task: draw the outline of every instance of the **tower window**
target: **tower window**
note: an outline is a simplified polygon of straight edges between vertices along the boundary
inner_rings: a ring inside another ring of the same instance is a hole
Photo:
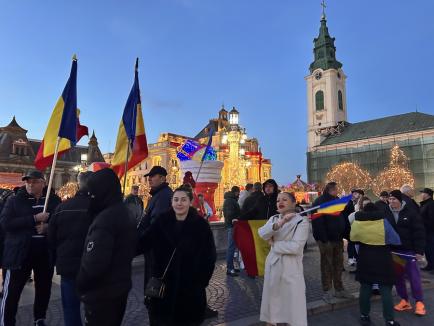
[[[342,92],[340,89],[338,92],[338,106],[339,110],[343,111],[344,110],[343,101],[343,97]]]
[[[315,95],[315,99],[316,107],[315,105],[316,111],[320,111],[324,110],[324,95],[323,91],[319,90],[321,91],[317,91]]]

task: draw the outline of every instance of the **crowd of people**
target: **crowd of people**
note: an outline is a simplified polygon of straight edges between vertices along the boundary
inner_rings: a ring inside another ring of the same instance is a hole
[[[52,191],[48,192],[43,173],[33,171],[22,177],[25,184],[14,192],[2,193],[0,221],[1,228],[3,295],[0,310],[0,325],[15,325],[19,301],[24,287],[33,273],[35,293],[33,314],[35,326],[45,326],[54,270],[60,277],[60,283],[64,322],[65,326],[96,325],[121,325],[124,316],[129,292],[132,286],[132,259],[144,254],[144,299],[151,326],[198,326],[208,317],[217,314],[207,304],[206,289],[214,271],[217,251],[208,221],[214,211],[201,194],[194,193],[194,180],[189,179],[179,188],[172,190],[166,181],[167,170],[155,165],[147,175],[151,196],[145,208],[135,185],[124,199],[118,176],[110,169],[80,173],[78,180],[79,188],[75,196],[64,202]],[[420,317],[426,314],[419,265],[426,258],[425,271],[434,271],[434,208],[433,191],[427,187],[421,191],[422,201],[416,204],[414,189],[404,184],[400,190],[382,191],[377,201],[368,198],[362,189],[352,189],[352,198],[339,214],[324,214],[309,221],[310,214],[305,214],[292,193],[282,192],[272,178],[263,183],[247,184],[242,191],[237,185],[224,194],[223,213],[227,232],[226,273],[228,277],[239,277],[243,264],[234,240],[234,229],[240,220],[267,220],[258,231],[258,236],[268,243],[270,248],[266,261],[260,315],[260,319],[270,325],[307,325],[306,290],[303,271],[303,254],[311,229],[319,250],[323,300],[331,305],[339,298],[354,298],[343,285],[344,255],[346,245],[348,267],[360,284],[359,300],[361,324],[370,325],[370,300],[372,295],[381,295],[385,325],[400,325],[395,319],[395,312],[411,310]],[[338,199],[338,185],[331,181],[311,206],[315,207]],[[393,285],[401,301],[394,305],[392,294]],[[362,227],[367,222],[376,226],[368,231]],[[407,291],[406,281],[410,282],[412,301]],[[374,238],[384,232],[383,243]]]

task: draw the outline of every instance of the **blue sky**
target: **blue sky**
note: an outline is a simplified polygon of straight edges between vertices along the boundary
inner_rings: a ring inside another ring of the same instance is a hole
[[[312,61],[313,38],[317,36],[320,24],[321,7],[319,0],[140,0],[12,1],[0,0],[0,125],[6,125],[14,114],[31,138],[42,138],[52,109],[67,80],[72,53],[78,53],[78,104],[82,111],[81,121],[95,131],[103,152],[112,151],[115,143],[118,123],[133,80],[134,59],[140,57],[140,77],[145,125],[149,142],[155,142],[159,134],[166,131],[193,136],[217,113],[223,101],[228,109],[235,105],[240,112],[240,122],[247,130],[248,135],[259,139],[263,154],[273,160],[273,175],[281,184],[293,181],[297,173],[306,178],[306,91],[304,78]],[[346,1],[328,0],[326,9],[330,34],[336,38],[337,56],[347,76],[347,100],[349,121],[354,122],[418,110],[422,112],[434,114],[434,2],[430,0],[406,1]]]

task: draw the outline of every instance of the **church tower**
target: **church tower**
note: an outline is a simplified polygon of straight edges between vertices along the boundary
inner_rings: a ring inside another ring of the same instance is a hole
[[[307,83],[308,134],[308,152],[313,151],[316,146],[320,145],[321,141],[326,137],[333,134],[339,133],[347,120],[346,91],[345,85],[346,77],[342,69],[342,64],[336,58],[336,48],[334,44],[335,38],[331,37],[328,31],[326,16],[324,10],[325,5],[323,3],[323,13],[321,19],[321,24],[318,37],[314,39],[314,60],[309,67],[310,73],[305,79]]]

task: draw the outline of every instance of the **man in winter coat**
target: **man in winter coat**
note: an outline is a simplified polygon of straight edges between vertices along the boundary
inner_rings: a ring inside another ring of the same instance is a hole
[[[253,186],[253,191],[244,201],[243,205],[240,205],[241,211],[240,220],[249,220],[264,219],[265,212],[263,212],[260,203],[264,202],[264,195],[262,191],[262,185],[260,182],[256,182]]]
[[[400,237],[401,245],[393,248],[393,252],[405,262],[405,272],[396,275],[395,287],[398,294],[401,298],[400,303],[394,306],[395,310],[400,311],[411,310],[412,307],[409,301],[406,285],[405,276],[407,276],[411,285],[412,294],[416,302],[415,314],[422,316],[426,314],[425,307],[423,301],[423,294],[419,269],[417,265],[417,260],[421,260],[423,256],[425,247],[425,232],[422,220],[417,212],[413,208],[409,208],[403,199],[401,191],[397,190],[392,190],[389,195],[389,209],[386,213],[386,217]],[[413,256],[417,259],[408,259]]]
[[[78,177],[79,190],[74,197],[59,205],[50,220],[48,231],[48,239],[53,255],[57,274],[61,276],[61,292],[64,320],[65,326],[81,326],[80,299],[76,292],[76,279],[80,266],[84,243],[92,218],[88,211],[90,202],[87,184],[92,172],[81,172]]]
[[[125,311],[128,294],[132,286],[131,271],[131,264],[137,247],[137,236],[136,221],[129,213],[123,201],[120,182],[113,170],[107,168],[96,172],[91,176],[88,182],[88,189],[91,197],[89,211],[93,219],[86,237],[80,268],[76,282],[77,290],[84,305],[86,325],[95,326],[117,326],[121,324]]]
[[[158,216],[168,211],[171,207],[171,203],[173,192],[166,180],[167,170],[160,166],[155,166],[144,176],[148,178],[148,182],[151,189],[150,192],[151,198],[148,202],[143,219],[142,220],[138,227],[139,231],[139,236],[142,237],[151,224],[154,223]],[[147,283],[150,278],[153,258],[151,253],[145,253],[144,276],[144,288],[146,288]]]
[[[45,326],[46,313],[50,299],[53,269],[50,259],[49,250],[46,234],[50,215],[60,203],[60,198],[51,192],[46,212],[43,211],[47,191],[43,174],[38,171],[32,171],[22,178],[26,185],[21,187],[15,196],[9,198],[1,214],[1,224],[6,233],[5,238],[3,262],[3,268],[7,270],[4,285],[4,294],[1,307],[1,325],[15,325],[15,318],[21,293],[33,270],[35,281],[34,317],[35,325]]]
[[[244,202],[249,195],[254,191],[253,189],[253,185],[252,183],[248,183],[247,185],[246,183],[245,189],[240,192],[240,194],[239,198],[238,203],[241,209],[243,206]]]
[[[234,255],[236,248],[235,242],[233,236],[233,224],[239,219],[240,213],[240,208],[238,202],[240,192],[240,188],[237,186],[233,186],[231,191],[225,193],[224,196],[223,212],[227,231],[228,241],[228,245],[226,257],[227,267],[227,275],[232,276],[238,276],[238,272],[234,269]]]
[[[378,210],[382,211],[389,210],[389,202],[388,204],[389,193],[386,191],[381,191],[379,198],[379,200],[375,202],[375,206],[376,206]]]
[[[412,209],[418,214],[420,214],[420,208],[419,206],[414,199],[414,194],[415,196],[414,190],[410,185],[406,184],[402,186],[400,190],[401,192],[402,200],[406,203],[407,207]]]
[[[335,290],[334,296],[338,298],[353,298],[350,294],[345,291],[342,281],[343,261],[343,241],[346,225],[346,221],[342,215],[337,216],[324,214],[312,221],[313,235],[319,247],[320,254],[322,287],[324,292],[323,296],[323,300],[328,303],[335,303],[332,291],[332,284]],[[323,194],[314,201],[312,206],[316,206],[337,199],[338,188],[336,182],[329,182],[324,189]]]
[[[129,210],[132,216],[136,219],[137,223],[138,225],[142,219],[144,206],[142,199],[138,196],[139,189],[139,186],[135,185],[134,184],[131,188],[131,193],[125,198],[124,202]]]
[[[434,209],[433,190],[429,188],[425,188],[421,191],[422,195],[422,201],[420,202],[421,210],[421,216],[424,223],[426,235],[426,240],[425,253],[428,264],[425,268],[422,268],[422,270],[430,271],[434,270]]]

